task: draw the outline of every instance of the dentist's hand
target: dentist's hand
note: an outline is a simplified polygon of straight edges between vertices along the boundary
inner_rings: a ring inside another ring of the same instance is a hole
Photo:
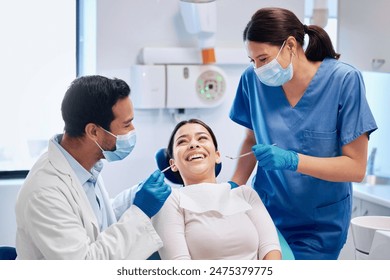
[[[252,147],[252,149],[257,160],[259,166],[263,167],[264,170],[281,170],[286,169],[290,170],[295,171],[297,170],[299,158],[296,152],[282,149],[274,145],[257,144]]]
[[[140,189],[136,194],[133,204],[140,208],[149,218],[153,217],[161,208],[171,192],[171,187],[164,182],[165,175],[159,170],[156,170],[147,180],[143,182]]]

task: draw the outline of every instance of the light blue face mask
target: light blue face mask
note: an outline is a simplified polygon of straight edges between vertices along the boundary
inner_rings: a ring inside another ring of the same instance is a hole
[[[99,144],[95,141],[97,145],[101,150],[106,160],[110,162],[114,161],[118,161],[123,159],[127,157],[132,151],[136,143],[136,135],[135,130],[131,130],[131,131],[124,135],[118,135],[116,136],[110,132],[102,128],[103,130],[111,135],[116,138],[116,149],[113,151],[107,151],[103,150]]]
[[[273,60],[266,64],[258,68],[253,69],[261,82],[268,86],[274,86],[272,87],[280,86],[292,79],[293,75],[292,54],[290,63],[284,70],[277,60],[278,57],[285,44],[286,41],[284,41],[277,55]]]

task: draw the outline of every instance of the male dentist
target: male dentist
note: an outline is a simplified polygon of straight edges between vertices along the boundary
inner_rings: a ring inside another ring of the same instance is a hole
[[[73,81],[66,93],[61,106],[62,116],[65,123],[64,134],[55,135],[49,142],[48,151],[40,157],[30,171],[19,193],[16,205],[17,233],[16,240],[17,259],[145,259],[162,246],[162,242],[152,226],[150,218],[158,212],[171,192],[170,187],[164,183],[164,174],[157,170],[142,183],[121,193],[111,202],[100,175],[103,165],[101,159],[105,158],[109,162],[123,159],[133,150],[136,138],[133,122],[134,115],[132,103],[129,97],[130,89],[124,80],[107,78],[98,75],[81,77]]]

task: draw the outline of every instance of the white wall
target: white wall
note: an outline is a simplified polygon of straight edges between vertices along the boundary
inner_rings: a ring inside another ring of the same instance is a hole
[[[97,72],[100,74],[119,77],[129,82],[130,66],[137,63],[137,56],[142,47],[197,47],[196,35],[187,34],[179,12],[179,0],[151,0],[137,1],[119,0],[115,1],[101,0],[97,2]],[[154,153],[160,148],[166,146],[171,132],[178,119],[173,117],[168,110],[136,110],[134,123],[137,131],[137,144],[132,154],[123,162],[106,164],[103,170],[103,175],[109,192],[114,195],[126,187],[144,179],[157,168],[154,158]],[[232,47],[243,48],[242,33],[245,26],[254,12],[261,7],[270,6],[278,6],[287,8],[295,12],[302,21],[304,17],[304,0],[217,0],[217,22],[216,47]],[[222,106],[213,109],[192,110],[177,118],[184,119],[192,117],[200,118],[212,127],[218,139],[220,151],[224,155],[236,155],[244,135],[244,130],[229,119],[228,115],[240,74],[247,65],[237,66],[224,66],[223,70],[228,74],[229,85],[226,98]],[[225,159],[221,173],[218,178],[221,182],[229,180],[233,172],[235,162]]]

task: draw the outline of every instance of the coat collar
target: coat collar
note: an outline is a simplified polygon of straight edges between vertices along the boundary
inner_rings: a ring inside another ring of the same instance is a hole
[[[89,218],[94,226],[99,229],[98,222],[84,190],[80,182],[75,173],[69,164],[66,158],[62,152],[57,146],[55,142],[59,143],[62,138],[63,134],[58,134],[53,137],[49,142],[48,153],[48,159],[53,166],[60,174],[64,175],[62,178],[67,186],[71,189],[72,193],[77,194],[74,198],[78,200],[77,202],[82,208],[88,211]]]

